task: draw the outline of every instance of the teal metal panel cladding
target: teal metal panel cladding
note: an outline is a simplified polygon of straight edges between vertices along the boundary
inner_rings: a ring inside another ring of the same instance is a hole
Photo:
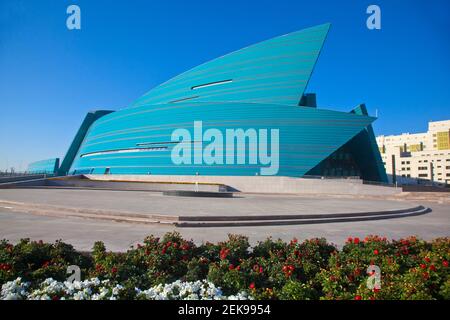
[[[185,99],[191,99],[197,101],[223,101],[265,103],[292,105],[298,105],[312,72],[331,24],[324,24],[271,39],[239,50],[203,64],[179,75],[156,87],[134,102],[132,107],[164,103]],[[198,87],[206,84],[217,84],[203,87]]]
[[[210,165],[173,165],[170,154],[174,144],[169,144],[174,128],[188,129],[193,137],[193,121],[202,121],[204,131],[210,128],[216,128],[225,136],[225,129],[279,129],[279,139],[280,143],[278,175],[289,176],[301,176],[323,159],[362,130],[375,119],[370,117],[340,112],[305,107],[291,106],[282,106],[271,104],[239,103],[226,102],[218,103],[187,102],[161,105],[153,105],[123,110],[104,116],[92,125],[79,151],[71,171],[84,172],[103,173],[108,166],[113,174],[160,174],[193,175],[197,173],[204,175],[257,175],[264,166],[260,163],[237,165],[216,164]],[[163,150],[134,153],[94,154],[105,151],[135,148],[144,143],[168,148]],[[250,147],[244,152],[248,160]]]
[[[98,119],[107,114],[114,112],[107,110],[98,110],[92,111],[87,113],[70,146],[64,158],[58,171],[58,175],[66,175],[69,171],[71,166],[87,132],[92,124]]]
[[[52,158],[54,159],[49,159],[37,161],[29,164],[28,167],[27,172],[32,173],[36,173],[55,174],[58,169],[59,165],[59,158]]]
[[[360,161],[366,169],[363,172],[365,180],[382,182],[384,183],[388,183],[388,179],[379,149],[376,140],[372,125],[368,125],[365,129],[352,139],[352,141],[354,152],[361,160]],[[359,115],[369,115],[365,104],[361,104],[350,112]]]
[[[214,164],[195,163],[175,165],[170,157],[175,145],[170,137],[175,129],[186,129],[194,136],[194,121],[202,121],[203,131],[212,128],[217,129],[225,138],[227,129],[243,129],[268,130],[279,129],[279,168],[276,175],[300,177],[371,124],[376,119],[363,114],[348,113],[298,106],[329,29],[329,23],[259,43],[218,58],[190,70],[162,84],[135,101],[130,107],[103,116],[92,124],[87,131],[72,163],[70,173],[152,174],[171,175],[222,175],[253,176],[261,173],[261,168],[268,168],[259,160],[250,164],[251,146],[245,147],[245,164],[226,164],[224,155],[224,163]],[[203,148],[210,143],[205,141],[202,146],[197,142],[189,142],[192,148]],[[144,150],[143,145],[152,148]]]

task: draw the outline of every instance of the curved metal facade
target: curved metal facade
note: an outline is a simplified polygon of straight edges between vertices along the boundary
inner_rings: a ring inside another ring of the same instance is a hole
[[[57,171],[59,166],[59,158],[52,158],[54,159],[49,159],[37,161],[29,164],[27,170],[28,173],[37,174],[56,174]]]
[[[70,169],[70,173],[194,175],[236,175],[253,176],[259,174],[261,168],[267,166],[258,158],[256,163],[236,164],[219,163],[209,164],[202,163],[174,164],[171,158],[171,153],[175,145],[171,136],[175,129],[186,129],[194,137],[194,121],[201,121],[203,131],[212,128],[225,137],[229,128],[242,129],[266,130],[277,129],[279,133],[279,168],[276,175],[301,177],[365,129],[376,119],[365,114],[338,112],[299,105],[305,89],[329,29],[329,23],[272,39],[234,52],[194,68],[160,85],[138,99],[128,108],[104,115],[91,124],[82,141]],[[193,151],[204,148],[208,142],[199,142],[194,139],[190,142]],[[244,151],[246,158],[252,157],[253,147],[250,142]]]

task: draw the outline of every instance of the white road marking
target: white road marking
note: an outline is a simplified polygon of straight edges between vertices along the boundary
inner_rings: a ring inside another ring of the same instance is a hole
[[[13,209],[13,207],[5,206],[1,206],[2,208],[9,209]]]

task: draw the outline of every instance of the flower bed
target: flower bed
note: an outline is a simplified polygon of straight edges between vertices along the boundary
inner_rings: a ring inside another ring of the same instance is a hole
[[[126,294],[126,288],[119,284],[114,284],[108,279],[102,281],[97,278],[93,278],[85,281],[63,282],[59,282],[51,278],[45,279],[36,289],[31,289],[31,284],[28,282],[23,282],[20,277],[15,280],[5,283],[0,294],[1,299],[6,300],[115,300],[123,298]],[[135,288],[135,299],[142,300],[244,300],[251,299],[246,292],[242,292],[236,295],[224,296],[221,290],[208,281],[184,282],[179,280],[172,283],[164,285],[160,284],[145,290]]]
[[[312,239],[299,242],[295,239],[287,243],[280,240],[268,239],[251,248],[246,236],[230,235],[227,241],[215,244],[209,243],[198,245],[184,239],[177,233],[168,233],[161,239],[152,236],[148,237],[140,244],[124,253],[107,252],[102,242],[96,242],[91,253],[79,253],[66,243],[58,242],[53,244],[23,240],[14,246],[4,239],[0,244],[0,284],[2,288],[0,299],[216,299],[444,299],[450,299],[450,281],[448,263],[450,256],[450,238],[441,238],[428,242],[413,237],[392,241],[376,236],[369,236],[364,239],[350,238],[341,250],[321,239]],[[366,271],[370,265],[377,265],[381,271],[381,287],[371,287],[366,284],[370,275]],[[66,272],[69,265],[80,266],[82,281],[68,282]]]

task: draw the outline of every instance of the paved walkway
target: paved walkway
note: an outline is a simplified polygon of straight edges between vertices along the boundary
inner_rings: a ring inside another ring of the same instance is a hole
[[[349,235],[363,237],[369,234],[376,234],[396,239],[410,235],[416,235],[425,239],[432,239],[437,237],[450,236],[450,204],[420,203],[432,208],[432,212],[425,215],[388,220],[310,225],[248,227],[196,228],[176,228],[172,226],[148,225],[91,220],[78,218],[68,218],[37,216],[25,213],[12,212],[7,207],[0,208],[0,237],[14,242],[26,237],[36,240],[53,241],[61,239],[81,250],[90,250],[96,240],[104,241],[109,250],[118,251],[125,251],[132,245],[142,241],[145,236],[152,234],[160,236],[166,232],[177,230],[185,237],[200,243],[206,241],[216,242],[226,239],[228,233],[248,235],[252,244],[270,236],[288,241],[294,237],[301,239],[323,237],[341,246]],[[186,197],[177,203],[181,198],[167,197],[145,192],[137,193],[128,200],[121,199],[121,193],[109,192],[110,196],[101,192],[81,190],[78,194],[68,190],[52,190],[57,192],[47,198],[40,190],[0,190],[0,200],[8,193],[17,201],[38,200],[42,203],[55,199],[66,205],[92,198],[105,208],[114,208],[118,205],[138,207],[138,202],[146,204],[146,208],[155,208],[164,209],[164,203],[182,212],[195,212],[195,200]],[[290,196],[251,196],[242,202],[247,212],[272,209],[289,211],[295,207],[297,213],[301,210],[313,210],[310,205],[316,205],[322,209],[331,208],[335,210],[339,204],[345,205],[343,209],[360,210],[363,203],[381,206],[392,205],[391,201],[376,200],[302,197]],[[216,200],[243,201],[239,199],[215,199],[207,204],[203,211],[220,208],[228,213],[236,208]],[[411,202],[395,202],[400,207]],[[282,201],[277,205],[277,199]]]
[[[131,212],[142,214],[153,214],[179,216],[243,215],[241,216],[284,214],[282,215],[301,214],[340,213],[347,213],[404,209],[414,207],[415,203],[402,201],[346,198],[302,196],[274,195],[239,194],[232,198],[205,198],[164,196],[158,192],[120,191],[65,189],[0,189],[0,200],[14,201],[25,203],[33,203],[76,208],[101,209],[105,210]]]

